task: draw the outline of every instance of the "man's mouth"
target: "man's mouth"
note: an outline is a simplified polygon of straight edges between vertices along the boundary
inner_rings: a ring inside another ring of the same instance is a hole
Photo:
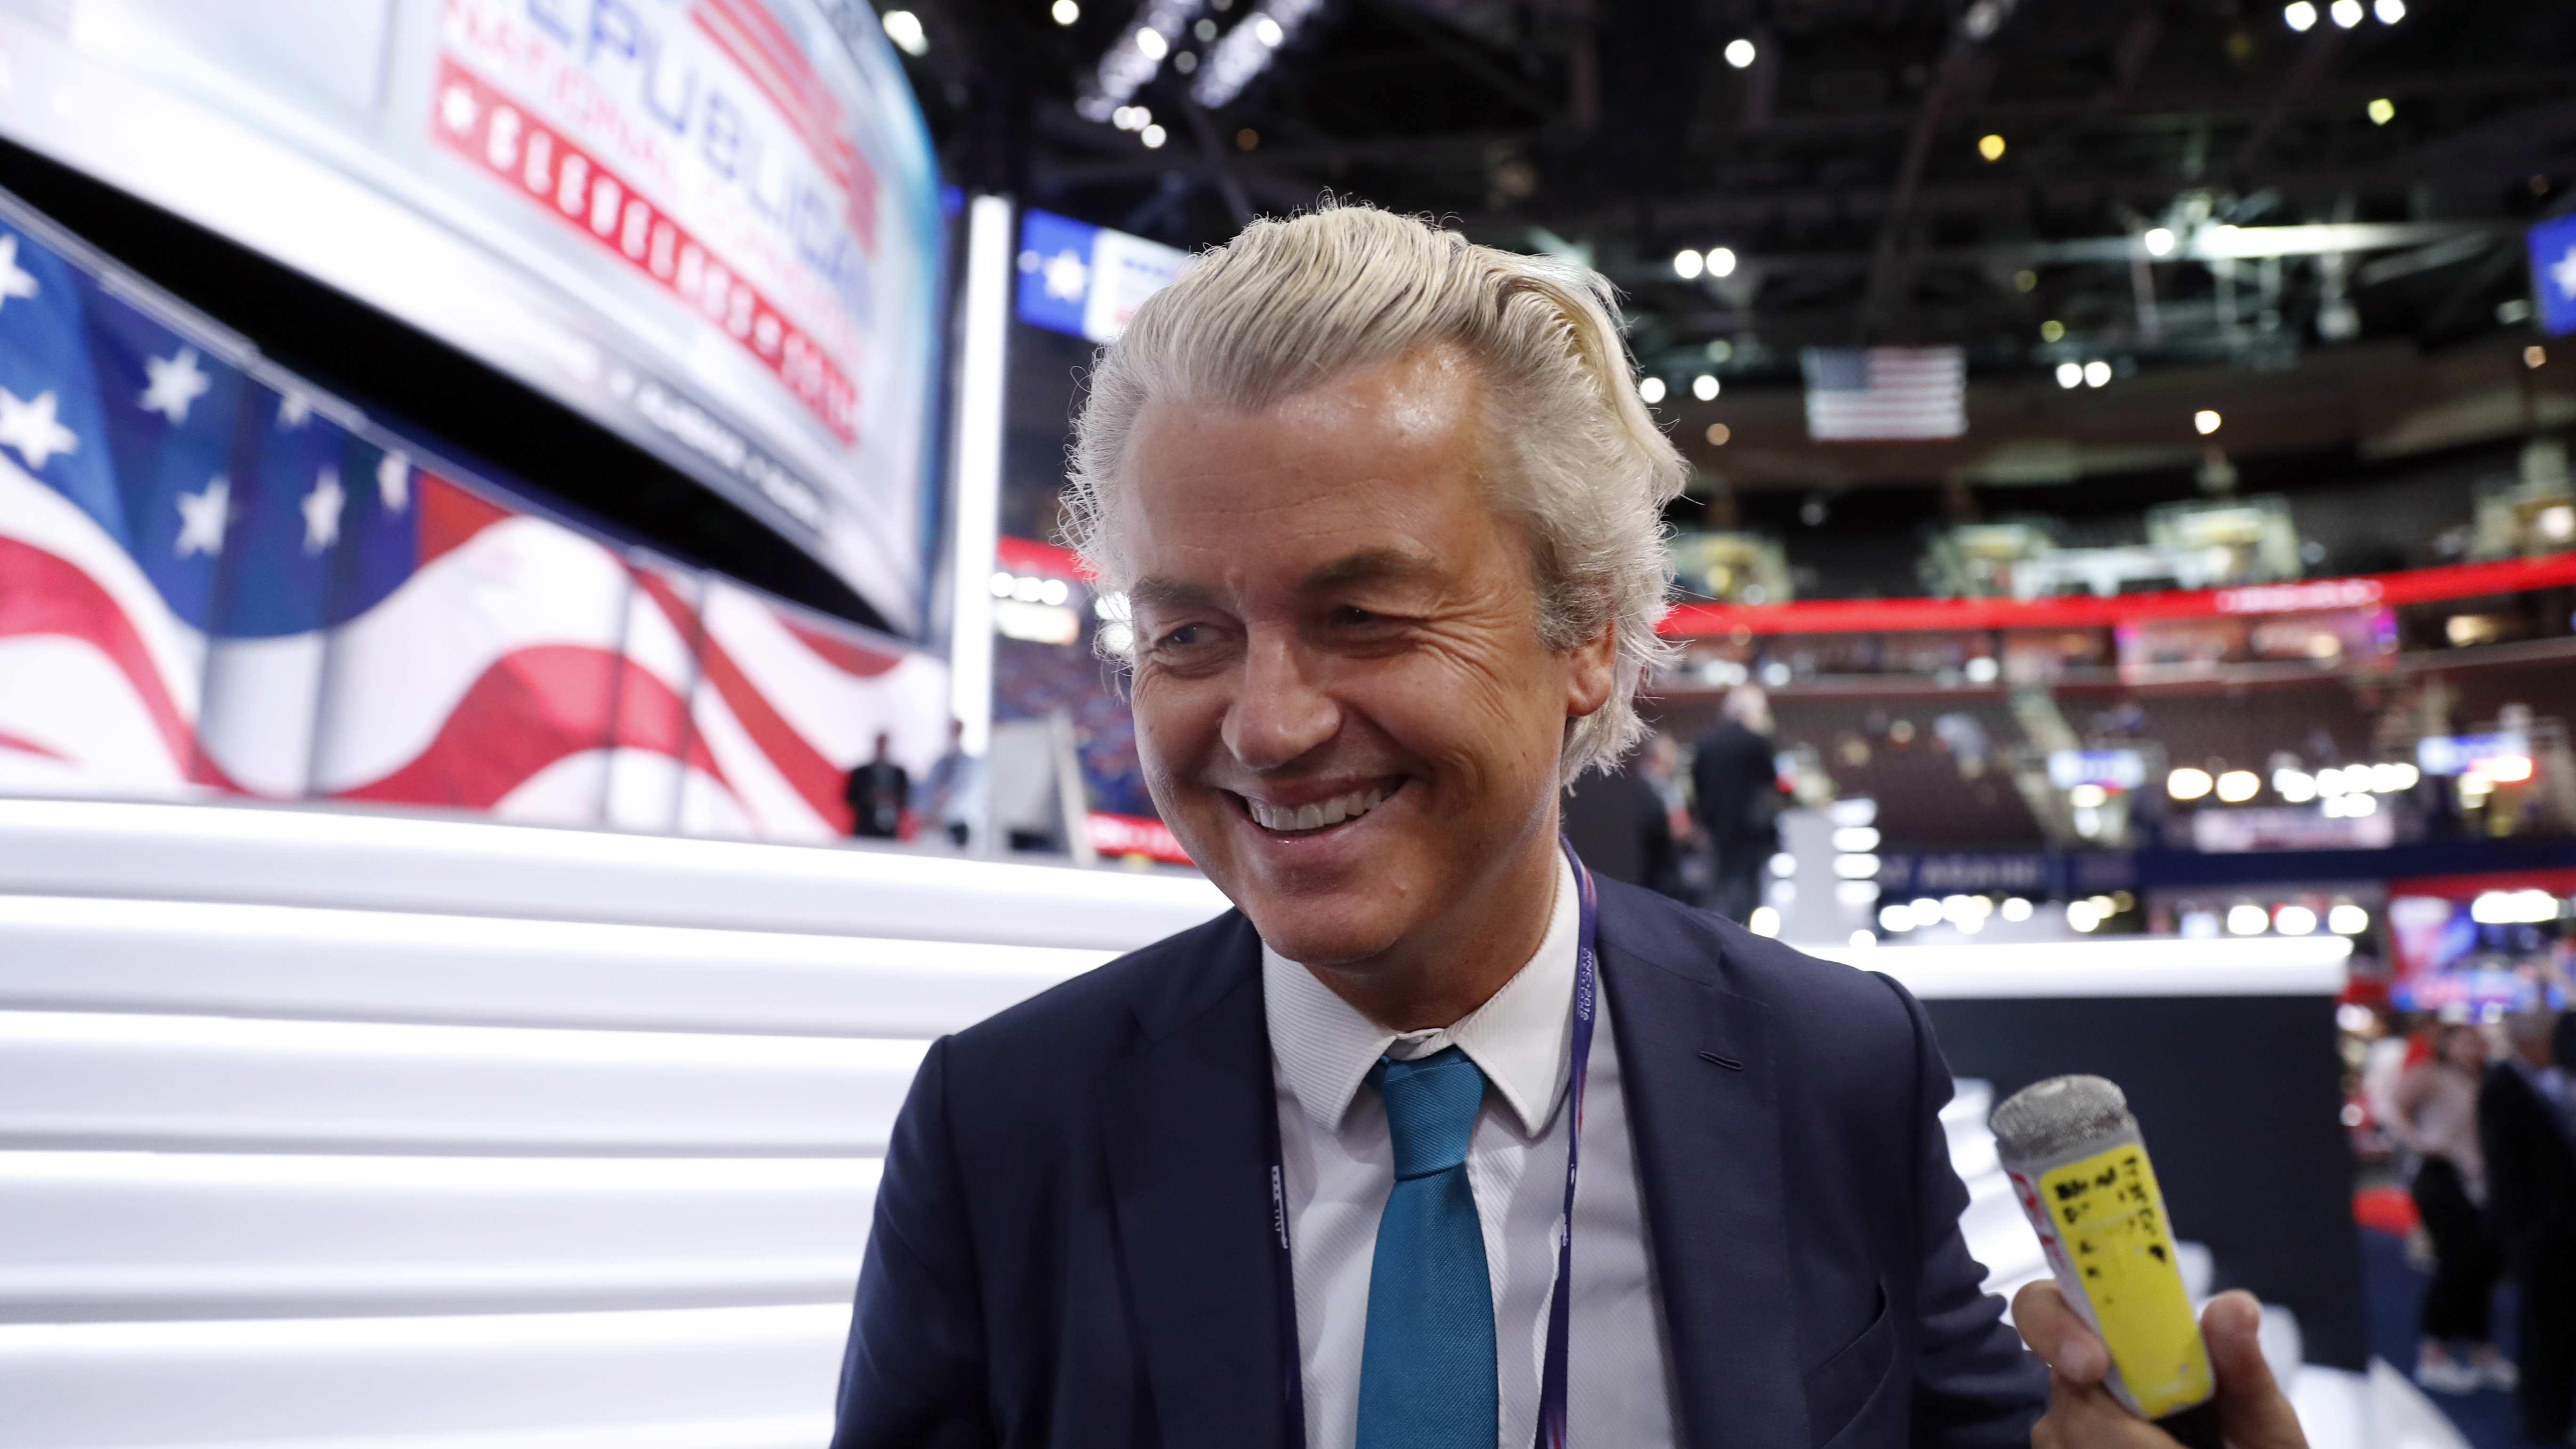
[[[1291,834],[1310,832],[1341,824],[1365,814],[1382,803],[1400,787],[1400,782],[1396,785],[1371,785],[1331,799],[1294,806],[1275,806],[1241,796],[1247,812],[1258,825],[1274,833]]]

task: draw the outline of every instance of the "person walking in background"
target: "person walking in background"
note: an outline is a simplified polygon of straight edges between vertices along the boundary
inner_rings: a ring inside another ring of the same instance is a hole
[[[985,817],[989,781],[984,760],[966,753],[963,747],[963,721],[951,721],[949,749],[932,767],[920,785],[915,806],[916,818],[941,830],[959,850],[972,845]]]
[[[1697,742],[1692,768],[1696,807],[1712,848],[1712,877],[1709,910],[1743,923],[1757,904],[1763,863],[1777,850],[1777,823],[1781,802],[1777,781],[1767,697],[1759,687],[1744,684],[1728,692],[1719,722]]]
[[[2513,1054],[2487,1070],[2476,1108],[2491,1211],[2519,1285],[2519,1432],[2524,1439],[2544,1443],[2565,1443],[2576,1404],[2576,1138],[2571,1136],[2565,1073],[2552,1062],[2551,1045],[2558,1014],[2541,1008],[2508,1018],[2507,1030]]]
[[[2391,1093],[2387,1130],[2419,1158],[2412,1193],[2434,1251],[2435,1269],[2421,1308],[2421,1343],[2415,1379],[2427,1389],[2450,1394],[2516,1386],[2517,1374],[2491,1341],[2492,1294],[2501,1269],[2501,1254],[2483,1214],[2487,1193],[2477,1108],[2487,1043],[2477,1027],[2457,1024],[2441,1028],[2434,1054],[2405,1074]]]
[[[910,782],[907,772],[890,758],[891,735],[883,731],[876,735],[874,755],[850,771],[844,793],[853,815],[850,833],[853,837],[893,839],[902,835],[902,817],[910,795]]]

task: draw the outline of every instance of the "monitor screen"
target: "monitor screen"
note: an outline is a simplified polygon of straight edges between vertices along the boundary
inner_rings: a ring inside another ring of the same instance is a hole
[[[438,0],[0,0],[0,54],[16,82],[0,86],[0,133],[304,271],[590,415],[729,497],[832,568],[897,630],[919,631],[937,512],[929,469],[943,231],[934,163],[912,94],[870,8],[847,0]]]

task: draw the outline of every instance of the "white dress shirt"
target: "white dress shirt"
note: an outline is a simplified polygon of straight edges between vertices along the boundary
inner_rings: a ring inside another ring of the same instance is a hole
[[[1264,990],[1279,1112],[1309,1449],[1353,1449],[1369,1286],[1379,1221],[1393,1182],[1391,1139],[1381,1098],[1364,1080],[1382,1054],[1408,1060],[1455,1045],[1483,1071],[1490,1085],[1473,1130],[1465,1166],[1481,1222],[1495,1304],[1499,1398],[1498,1449],[1529,1449],[1534,1436],[1564,1189],[1579,902],[1572,869],[1560,859],[1551,924],[1535,956],[1484,1005],[1446,1029],[1397,1034],[1366,1018],[1301,966],[1264,947]],[[1670,1356],[1644,1230],[1640,1182],[1605,992],[1589,1056],[1583,1152],[1574,1210],[1569,1330],[1568,1435],[1577,1444],[1653,1449],[1676,1442]]]

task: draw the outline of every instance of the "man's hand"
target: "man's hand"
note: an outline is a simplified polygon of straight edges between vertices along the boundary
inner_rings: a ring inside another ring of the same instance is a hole
[[[2032,1449],[2174,1449],[2176,1440],[2122,1406],[2101,1384],[2111,1361],[2101,1341],[2069,1307],[2056,1284],[2045,1280],[2025,1286],[2014,1298],[2013,1318],[2027,1345],[2051,1368],[2051,1407],[2033,1430]],[[2215,1296],[2201,1317],[2202,1329],[2216,1378],[2215,1401],[2221,1432],[2230,1449],[2307,1449],[2303,1430],[2261,1354],[2258,1342],[2260,1306],[2251,1293],[2233,1291]]]

